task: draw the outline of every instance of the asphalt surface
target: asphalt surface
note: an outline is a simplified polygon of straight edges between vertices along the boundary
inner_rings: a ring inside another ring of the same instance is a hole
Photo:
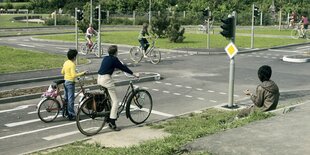
[[[154,100],[154,112],[147,122],[158,121],[193,111],[199,110],[214,106],[222,105],[227,103],[228,93],[229,58],[224,52],[215,50],[218,54],[206,54],[194,52],[171,52],[163,53],[163,61],[156,66],[147,61],[134,65],[131,62],[128,58],[129,47],[126,46],[120,47],[120,53],[119,58],[125,63],[135,72],[150,72],[159,73],[163,79],[156,81],[151,81],[138,83],[139,87],[149,90]],[[28,100],[5,104],[0,104],[0,118],[1,122],[0,129],[0,152],[4,154],[18,154],[48,147],[51,147],[87,138],[79,133],[74,122],[69,122],[65,119],[61,118],[52,123],[44,123],[39,120],[36,114],[35,106],[41,99],[36,99]],[[304,50],[309,50],[309,45],[300,45],[298,46],[286,47],[274,49],[266,49],[245,53],[240,52],[235,59],[236,64],[234,100],[239,104],[249,104],[248,100],[243,93],[243,89],[250,89],[254,91],[258,83],[257,74],[258,67],[265,64],[272,66],[273,71],[272,79],[279,85],[281,96],[279,106],[285,106],[298,102],[302,103],[309,100],[309,90],[310,82],[308,69],[310,64],[304,63],[291,63],[281,61],[284,55],[295,54]],[[65,54],[67,48],[74,47],[73,43],[48,42],[36,41],[32,40],[28,37],[11,37],[0,40],[0,45],[5,45],[33,50],[39,50],[54,53]],[[35,71],[22,73],[8,74],[1,74],[0,81],[11,81],[22,80],[41,77],[47,77],[59,75],[59,69],[45,71]],[[48,84],[52,81],[47,81],[24,83],[16,85],[4,86],[0,86],[1,90],[15,89],[19,87],[27,87]],[[92,62],[87,65],[79,66],[80,70],[86,69],[95,72],[99,66],[101,59],[93,56],[87,56]],[[118,123],[122,129],[136,127],[124,117],[121,117]],[[118,86],[117,90],[122,97],[127,86]],[[223,154],[216,150],[212,150],[208,148],[202,148],[217,154]],[[224,140],[222,145],[228,146],[234,147]],[[109,129],[104,129],[101,134],[109,133]],[[240,150],[236,150],[241,154],[248,154]],[[297,123],[305,123],[302,121],[294,121]],[[193,146],[190,150],[197,150]],[[246,135],[248,131],[244,131],[243,134]],[[258,144],[257,148],[264,146]],[[295,115],[293,111],[290,115]],[[279,134],[272,132],[271,134]]]

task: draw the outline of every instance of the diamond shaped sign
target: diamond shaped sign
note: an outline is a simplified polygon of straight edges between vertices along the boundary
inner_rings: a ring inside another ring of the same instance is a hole
[[[226,46],[225,50],[228,55],[230,58],[231,59],[237,54],[238,50],[236,46],[235,46],[233,42],[231,42]]]

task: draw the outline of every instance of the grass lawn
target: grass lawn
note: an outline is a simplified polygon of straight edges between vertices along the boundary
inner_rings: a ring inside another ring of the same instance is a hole
[[[14,28],[23,27],[27,27],[27,23],[26,22],[22,22],[16,21],[12,18],[14,17],[27,16],[26,14],[1,14],[0,17],[0,28]],[[33,23],[29,22],[29,27],[39,27],[44,25],[41,23],[37,24],[39,23]],[[29,14],[29,16],[42,16],[44,17],[48,15],[44,14]]]
[[[67,59],[68,58],[64,55],[48,54],[48,53],[33,51],[29,51],[13,48],[5,46],[0,46],[0,73],[20,72],[32,70],[38,70],[56,68],[60,68]],[[79,63],[86,64],[87,60],[83,58],[79,60]]]
[[[188,116],[179,117],[175,119],[163,122],[153,124],[151,128],[159,129],[163,129],[167,132],[171,133],[171,136],[161,139],[147,141],[140,145],[124,148],[106,148],[97,144],[86,144],[82,142],[76,142],[72,144],[61,147],[54,150],[50,150],[38,153],[58,155],[63,154],[88,154],[97,155],[101,154],[110,155],[135,155],[156,154],[160,155],[173,154],[183,154],[180,151],[180,147],[189,142],[200,137],[212,134],[233,128],[243,126],[251,122],[264,119],[273,116],[273,114],[259,112],[255,113],[248,117],[244,119],[235,120],[234,118],[238,112],[226,111],[222,111],[214,109],[208,109],[202,113],[196,114],[191,114]],[[201,154],[205,155],[209,152],[200,152],[196,154]]]
[[[181,48],[207,48],[207,35],[203,34],[185,33],[185,39],[183,43],[173,43],[169,42],[167,38],[159,38],[156,44],[157,47],[162,48],[170,49]],[[102,38],[102,42],[105,43],[123,44],[132,45],[138,45],[138,39],[137,41],[138,32],[132,31],[123,31],[119,32],[103,32]],[[261,48],[277,46],[308,42],[304,39],[297,39],[297,40],[289,38],[273,38],[259,37],[255,37],[255,48]],[[215,34],[210,36],[211,48],[224,48],[230,42],[219,34]],[[251,40],[251,36],[237,36],[235,42],[238,48],[250,48]],[[42,36],[38,36],[38,38],[45,39],[57,40],[72,41],[72,43],[75,39],[74,34],[68,34],[66,35],[60,35]],[[79,41],[85,41],[84,34],[79,34]]]

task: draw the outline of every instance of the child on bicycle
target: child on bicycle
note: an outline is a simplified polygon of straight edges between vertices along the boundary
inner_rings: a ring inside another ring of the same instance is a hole
[[[88,48],[90,49],[92,47],[93,43],[91,39],[92,36],[95,35],[97,36],[98,33],[97,32],[93,27],[92,24],[89,24],[89,27],[87,28],[85,37],[88,42]]]
[[[139,41],[143,50],[142,49],[144,57],[147,57],[145,54],[150,44],[149,43],[147,40],[147,38],[150,38],[148,31],[148,25],[149,24],[145,23],[144,22],[142,30],[140,32],[138,37],[138,41]]]
[[[309,23],[308,18],[304,15],[301,16],[302,20],[301,18],[302,27],[301,28],[303,31],[304,33],[304,29],[308,29],[308,25]]]
[[[111,45],[108,49],[108,53],[109,55],[104,57],[98,72],[98,76],[97,83],[102,86],[108,89],[108,91],[112,101],[112,106],[110,114],[110,117],[108,121],[109,125],[110,128],[115,131],[120,131],[121,129],[117,127],[115,122],[118,116],[117,117],[118,106],[118,102],[114,81],[112,78],[112,75],[115,69],[119,69],[123,71],[136,77],[139,77],[139,74],[135,74],[126,66],[121,63],[117,56],[118,54],[118,49],[116,45]]]
[[[69,49],[68,53],[67,51],[67,56],[68,60],[64,62],[61,72],[64,76],[65,83],[64,84],[64,97],[67,104],[68,116],[69,120],[75,120],[76,118],[75,112],[74,109],[75,91],[75,78],[85,74],[87,72],[85,71],[80,73],[76,73],[76,68],[75,61],[78,53],[76,49]]]

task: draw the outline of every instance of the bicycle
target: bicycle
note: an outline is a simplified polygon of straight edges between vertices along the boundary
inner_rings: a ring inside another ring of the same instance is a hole
[[[85,43],[80,44],[80,51],[83,55],[87,55],[88,53],[92,53],[92,52],[97,56],[99,57],[98,48],[99,50],[98,41],[98,36],[95,41],[94,41],[92,46],[89,48],[89,45],[87,40]],[[101,48],[101,51],[103,51],[103,48]]]
[[[81,133],[87,136],[91,136],[96,134],[101,131],[108,119],[110,115],[111,105],[111,99],[108,92],[107,88],[100,86],[101,91],[97,92],[92,92],[86,93],[86,98],[82,102],[79,107],[77,114],[76,121],[77,127]],[[126,117],[130,119],[134,124],[139,124],[144,123],[148,119],[150,115],[152,110],[153,104],[152,98],[150,94],[147,90],[138,88],[139,87],[134,87],[132,79],[131,78],[126,92],[119,107],[117,112],[118,116],[119,116],[125,108],[126,112]]]
[[[154,37],[151,37],[151,38],[152,42],[151,45],[145,53],[145,54],[150,60],[152,64],[158,64],[161,60],[161,51],[157,48],[155,46],[156,41],[158,38],[158,36],[156,36],[155,39],[152,39]],[[141,61],[144,56],[143,51],[143,50],[142,46],[135,46],[131,48],[129,54],[130,52],[130,57],[133,62],[138,63]]]
[[[303,29],[302,31],[301,26],[301,24],[299,23],[291,32],[291,37],[294,39],[303,38],[307,38],[305,39],[310,40],[310,33],[307,29]]]
[[[61,111],[62,111],[62,115],[65,119],[68,116],[67,105],[60,91],[60,85],[62,84],[64,85],[65,80],[57,80],[52,82],[54,83],[48,87],[50,88],[47,91],[43,93],[41,101],[38,103],[37,108],[37,112],[38,116],[43,122],[48,123],[54,121],[58,116],[60,112]],[[75,99],[79,94],[83,93],[83,97],[79,100],[81,101],[85,96],[86,92],[83,86],[83,84],[81,78],[78,78],[78,82],[80,86],[81,89],[79,90],[75,96]],[[58,99],[58,95],[60,99],[59,101]]]

